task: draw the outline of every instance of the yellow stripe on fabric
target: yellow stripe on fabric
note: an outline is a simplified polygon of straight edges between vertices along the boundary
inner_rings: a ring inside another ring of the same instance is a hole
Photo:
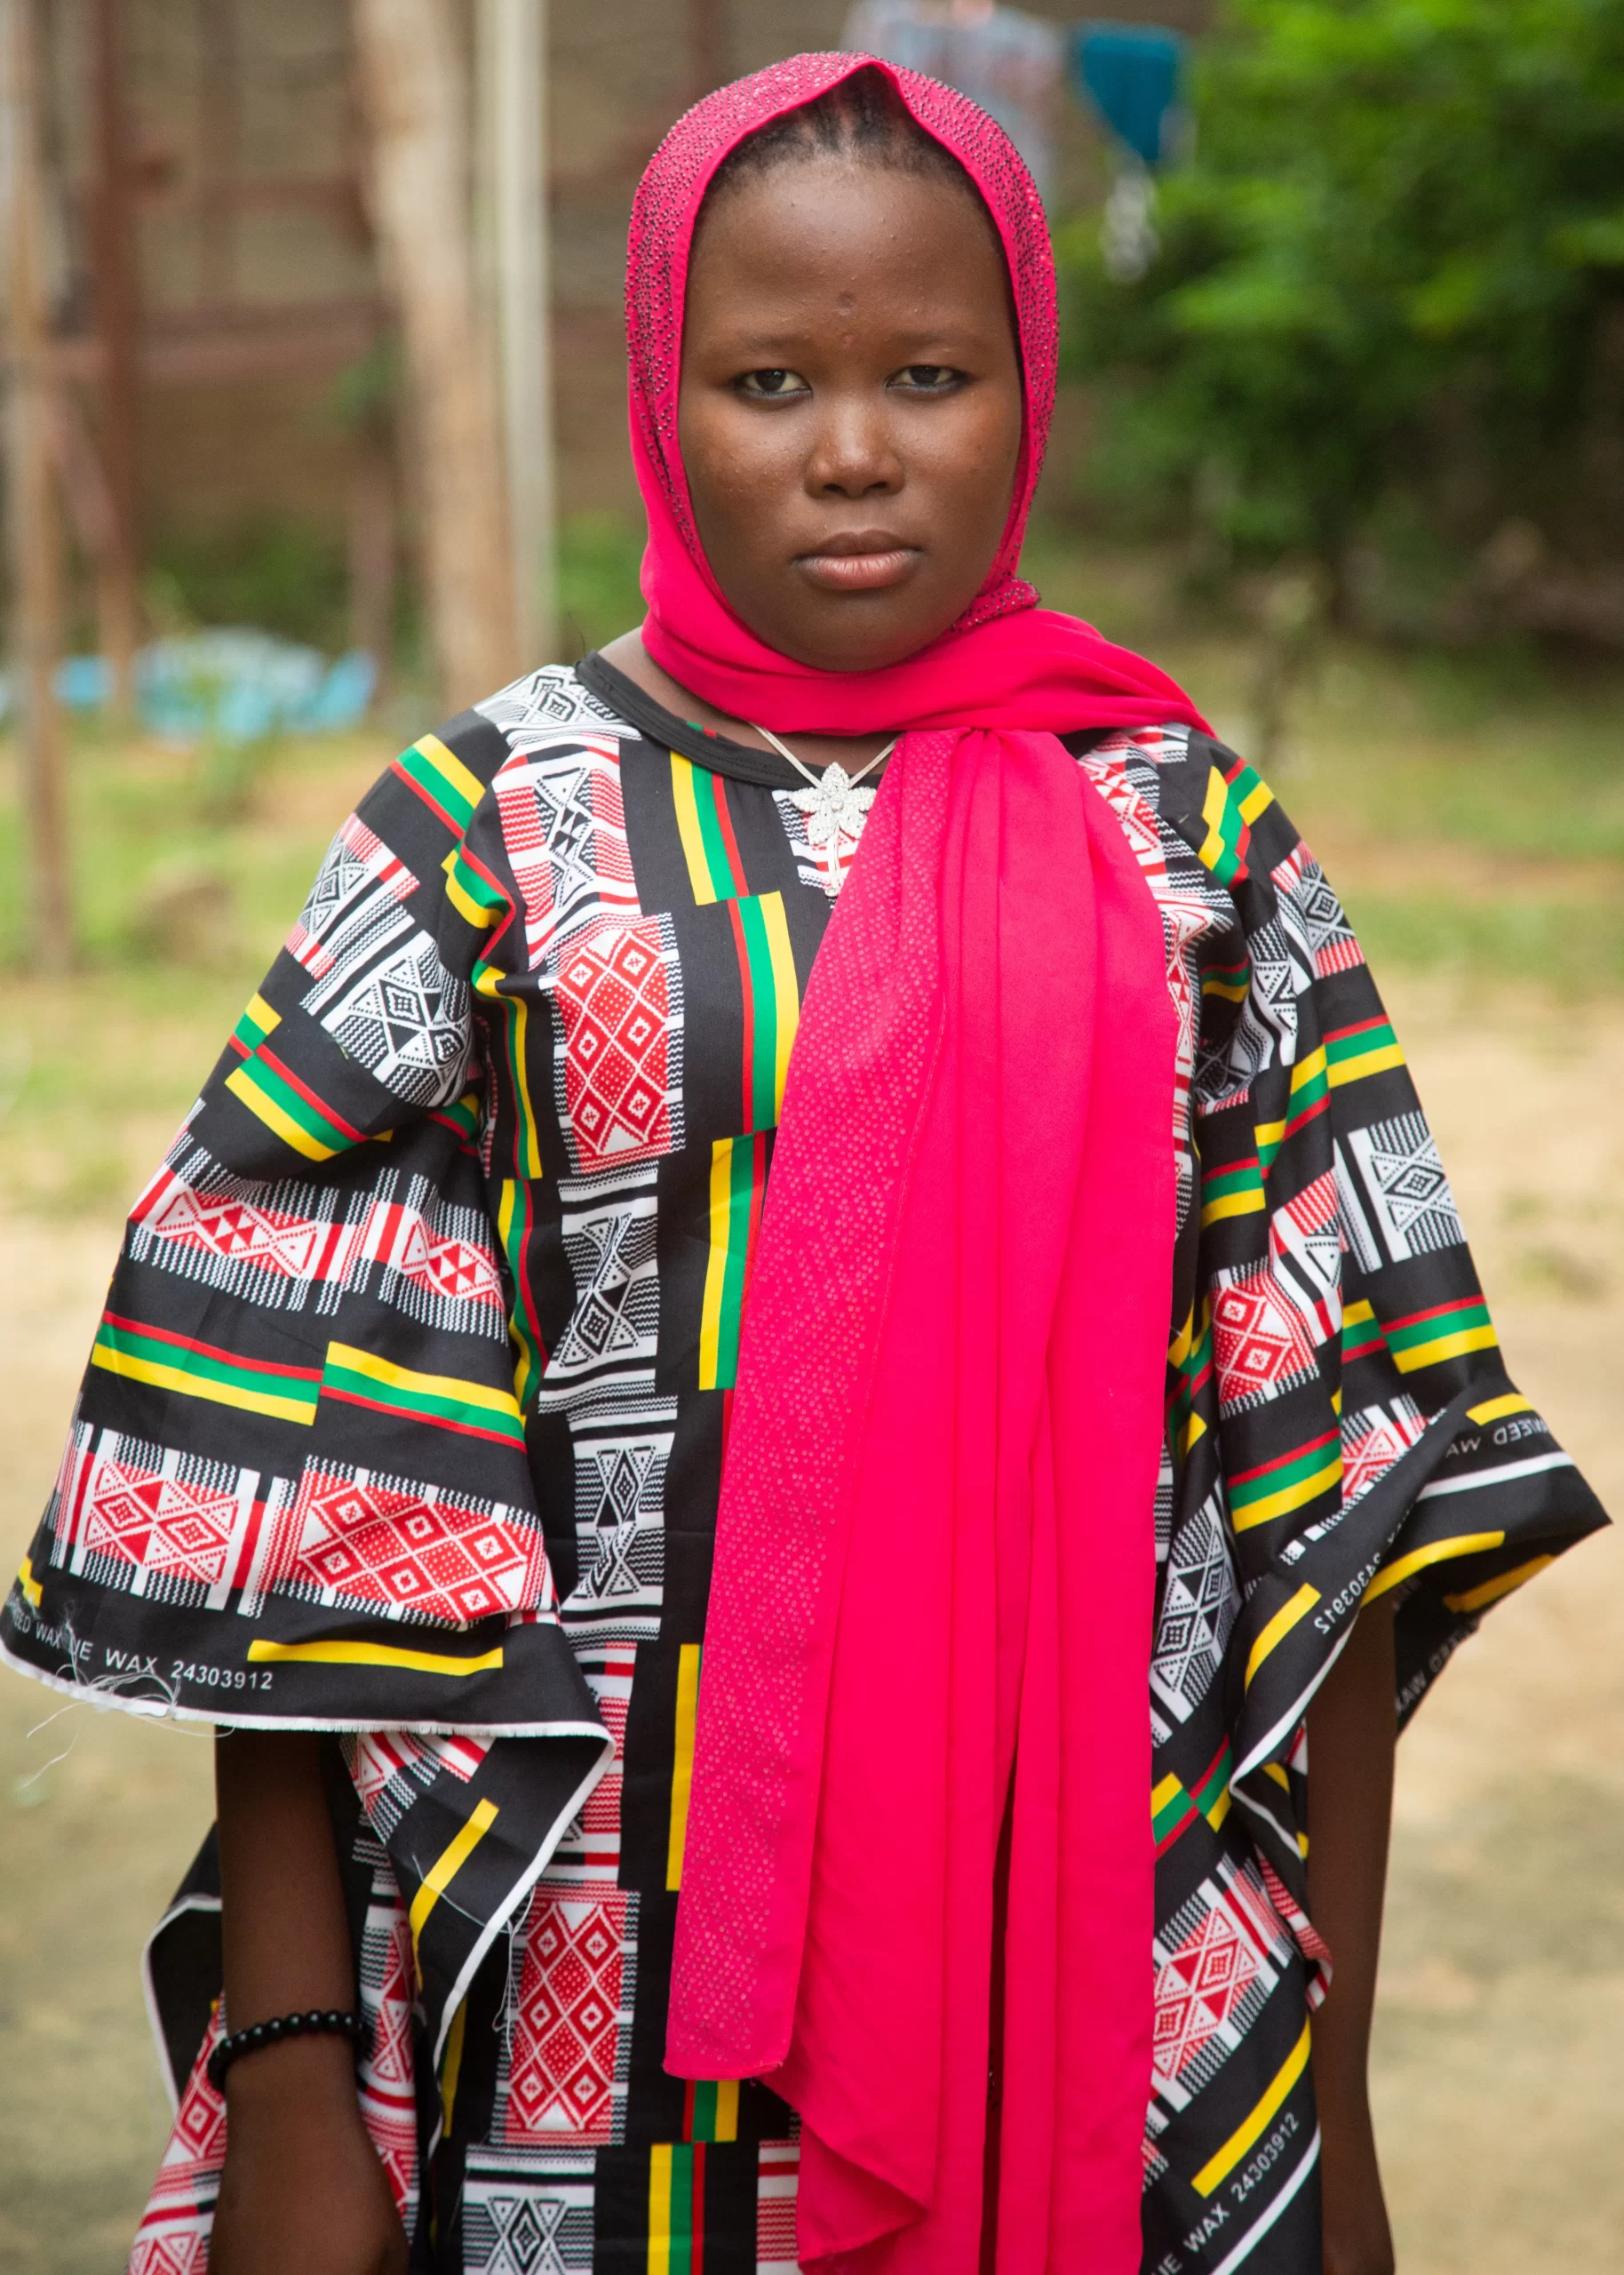
[[[1230,1513],[1235,1531],[1239,1532],[1261,1525],[1304,1505],[1339,1482],[1343,1470],[1340,1449],[1333,1453],[1324,1466],[1309,1477]]]
[[[1264,1774],[1289,1794],[1290,1789],[1289,1775],[1284,1766],[1278,1762],[1271,1761],[1264,1764]]]
[[[1193,2178],[1192,2185],[1199,2194],[1208,2197],[1251,2147],[1278,2111],[1308,2064],[1311,2043],[1310,2024],[1305,2021],[1300,2036],[1291,2054],[1250,2114]]]
[[[1498,1337],[1492,1324],[1485,1324],[1444,1336],[1424,1344],[1392,1346],[1392,1357],[1400,1372],[1408,1373],[1476,1350],[1498,1347]]]
[[[670,2143],[655,2144],[650,2151],[648,2259],[648,2275],[670,2275],[673,2150]]]
[[[308,1426],[314,1420],[314,1409],[308,1398],[299,1399],[243,1388],[186,1369],[145,1359],[98,1343],[91,1353],[91,1364],[119,1377],[191,1397]]]
[[[303,1662],[315,1664],[361,1665],[458,1677],[501,1669],[505,1664],[502,1646],[472,1657],[415,1650],[395,1646],[340,1640],[289,1644],[258,1639],[250,1643],[247,1656],[252,1662]]]
[[[1299,1090],[1308,1086],[1326,1072],[1326,1055],[1324,1046],[1319,1046],[1294,1066],[1289,1086],[1290,1094],[1294,1097]]]
[[[528,1027],[527,1005],[523,995],[503,995],[498,986],[502,975],[492,966],[482,964],[476,967],[473,983],[474,991],[506,1009],[509,1021],[509,1053],[514,1089],[514,1106],[519,1127],[518,1169],[531,1179],[541,1179],[543,1172],[535,1115],[529,1094],[526,1069]]]
[[[438,737],[429,732],[418,738],[414,747],[437,773],[472,807],[478,807],[483,796],[483,788],[480,782]]]
[[[1482,1403],[1467,1410],[1467,1419],[1481,1426],[1512,1415],[1533,1411],[1531,1401],[1519,1393],[1513,1393]]]
[[[715,1386],[719,1363],[721,1316],[725,1292],[731,1220],[731,1170],[733,1139],[713,1140],[710,1186],[709,1248],[703,1298],[697,1385],[703,1389]]]
[[[226,1086],[250,1111],[287,1145],[314,1161],[324,1161],[334,1158],[339,1149],[325,1145],[301,1126],[283,1108],[255,1083],[246,1064],[227,1075]]]
[[[1248,1658],[1244,1687],[1248,1688],[1263,1662],[1291,1631],[1320,1599],[1319,1592],[1305,1582],[1292,1598],[1274,1615],[1259,1633]]]
[[[41,1608],[43,1594],[43,1585],[34,1579],[31,1557],[24,1555],[17,1577],[25,1599],[36,1610]]]
[[[1414,1550],[1383,1569],[1366,1589],[1364,1600],[1367,1604],[1395,1587],[1415,1572],[1455,1557],[1486,1552],[1504,1545],[1504,1531],[1491,1531],[1456,1537]]]
[[[1215,1221],[1245,1214],[1264,1212],[1268,1205],[1262,1188],[1253,1188],[1216,1199],[1204,1205],[1200,1213],[1200,1223],[1203,1227]]]
[[[519,1417],[518,1404],[512,1393],[463,1378],[426,1373],[407,1369],[359,1348],[335,1341],[328,1344],[327,1363],[410,1393],[415,1393],[451,1401],[511,1418]]]
[[[686,1643],[680,1648],[675,1711],[675,1730],[666,1886],[669,1892],[680,1891],[691,1792],[702,1646]]]
[[[1238,810],[1243,819],[1250,826],[1273,802],[1273,794],[1260,778],[1255,783],[1254,788],[1238,802]]]
[[[735,2142],[737,2138],[739,2080],[730,2079],[718,2081],[716,2087],[716,2103],[713,2137],[717,2143]]]
[[[452,2126],[464,2047],[467,2013],[466,1998],[458,2008],[450,2024],[442,2068],[441,2092],[443,2129],[449,2134]]]
[[[1152,1818],[1159,1815],[1183,1790],[1181,1781],[1176,1775],[1170,1773],[1153,1787],[1150,1798]]]
[[[1224,852],[1222,826],[1227,808],[1227,786],[1216,767],[1209,770],[1208,783],[1202,807],[1202,817],[1208,826],[1206,836],[1198,852],[1198,860],[1211,869]]]
[[[1403,1050],[1396,1043],[1378,1047],[1366,1052],[1333,1063],[1327,1070],[1327,1084],[1333,1089],[1344,1086],[1389,1069],[1405,1066]]]
[[[1182,1326],[1169,1345],[1168,1357],[1170,1365],[1175,1369],[1182,1368],[1192,1349],[1195,1337],[1195,1313],[1193,1305]]]
[[[451,904],[471,926],[480,929],[490,929],[499,921],[500,909],[484,906],[474,900],[460,883],[455,873],[458,854],[455,849],[441,865],[446,880],[446,894]]]
[[[259,1030],[262,1035],[267,1034],[281,1024],[281,1015],[268,1004],[261,994],[257,993],[251,997],[247,1008],[247,1015]]]
[[[674,752],[671,754],[673,793],[678,830],[688,868],[690,888],[697,905],[713,905],[718,899],[705,845],[697,802],[693,766],[689,761]]]
[[[776,1015],[775,1097],[776,1112],[781,1114],[790,1053],[799,1027],[800,995],[783,895],[776,891],[760,895],[760,908],[768,942],[772,972]]]
[[[482,1840],[499,1813],[496,1804],[483,1798],[476,1805],[470,1816],[426,1872],[412,1901],[408,1916],[415,1947],[423,1928],[442,1894]]]
[[[1471,1613],[1482,1608],[1516,1590],[1556,1561],[1552,1554],[1541,1554],[1468,1591],[1456,1594],[1446,1594],[1443,1600],[1447,1607],[1458,1612]]]

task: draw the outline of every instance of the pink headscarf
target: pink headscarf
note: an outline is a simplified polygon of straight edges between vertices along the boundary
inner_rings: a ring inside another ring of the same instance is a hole
[[[716,92],[686,115],[651,162],[634,204],[628,283],[633,448],[649,516],[644,645],[681,682],[722,708],[784,730],[904,730],[811,978],[791,1066],[746,1319],[719,1516],[667,2040],[667,2068],[688,2078],[765,2076],[801,2113],[800,2263],[855,2275],[975,2275],[982,2224],[997,1851],[1009,1822],[998,2275],[1129,2275],[1139,2267],[1142,2148],[1150,2086],[1152,1935],[1148,1672],[1154,1581],[1153,1505],[1171,1297],[1174,1022],[1159,914],[1117,824],[1058,732],[1199,717],[1170,680],[1077,621],[1041,609],[1015,571],[1053,402],[1056,316],[1047,235],[1036,190],[1003,132],[957,92],[880,63],[914,117],[966,165],[997,223],[1012,278],[1028,396],[1025,436],[1007,535],[983,590],[961,621],[917,656],[872,674],[824,674],[766,649],[726,603],[697,540],[677,438],[683,290],[696,216],[715,168],[741,139],[872,61],[846,54],[800,56]]]

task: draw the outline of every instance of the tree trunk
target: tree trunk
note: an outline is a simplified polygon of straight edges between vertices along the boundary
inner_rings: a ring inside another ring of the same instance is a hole
[[[518,649],[527,667],[553,660],[555,637],[553,454],[546,155],[546,0],[482,0],[478,19],[486,133],[490,142],[496,329],[500,360],[504,448]]]
[[[418,467],[427,607],[444,701],[455,708],[491,692],[520,669],[498,433],[491,392],[486,384],[476,320],[470,227],[468,71],[450,0],[355,0],[354,20],[362,94],[370,141],[370,192],[377,230],[401,310]]]
[[[72,922],[63,738],[53,681],[60,653],[62,605],[61,532],[53,471],[56,438],[50,368],[38,109],[41,80],[36,0],[0,0],[0,70],[9,170],[9,298],[12,374],[6,422],[7,479],[16,604],[15,655],[23,737],[28,824],[29,926],[24,951],[36,965],[59,968],[72,959]]]

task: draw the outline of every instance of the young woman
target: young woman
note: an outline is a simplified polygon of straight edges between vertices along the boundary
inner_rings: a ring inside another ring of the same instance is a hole
[[[1015,567],[1053,398],[1055,302],[1041,206],[1002,133],[948,89],[851,55],[800,57],[712,96],[673,129],[639,193],[628,275],[633,450],[649,515],[645,625],[574,668],[540,671],[405,752],[338,835],[306,909],[132,1221],[51,1510],[4,1615],[11,1661],[69,1688],[218,1723],[219,1827],[152,1944],[153,1992],[180,2106],[132,2265],[232,2275],[841,2268],[855,2275],[1379,2273],[1392,2263],[1365,2087],[1395,1728],[1482,1611],[1603,1518],[1502,1369],[1441,1167],[1343,913],[1266,788],[1157,670],[1037,603]]]

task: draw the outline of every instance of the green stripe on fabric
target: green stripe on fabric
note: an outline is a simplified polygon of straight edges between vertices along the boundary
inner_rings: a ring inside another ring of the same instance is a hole
[[[730,1389],[736,1385],[744,1301],[747,1281],[752,1228],[762,1166],[762,1149],[760,1138],[747,1136],[714,1141],[710,1191],[710,1247],[702,1311],[698,1386],[702,1389]]]
[[[497,1224],[513,1290],[513,1301],[509,1329],[517,1352],[514,1370],[515,1398],[521,1411],[528,1414],[538,1392],[545,1362],[545,1353],[529,1273],[529,1245],[535,1217],[528,1182],[508,1178],[501,1183]]]
[[[400,754],[394,766],[437,806],[459,833],[466,830],[481,799],[482,785],[436,736],[426,735]]]
[[[1330,1465],[1340,1464],[1340,1441],[1333,1431],[1309,1445],[1283,1455],[1263,1466],[1229,1481],[1229,1497],[1232,1514],[1240,1514],[1259,1504],[1274,1499],[1321,1479]]]
[[[1495,1347],[1498,1340],[1485,1304],[1479,1298],[1469,1298],[1387,1325],[1385,1338],[1400,1371],[1408,1372],[1480,1349]]]
[[[180,1337],[153,1334],[132,1323],[105,1315],[94,1338],[91,1363],[106,1372],[155,1388],[306,1425],[315,1418],[319,1370],[263,1365]]]
[[[366,1352],[336,1342],[330,1345],[321,1382],[322,1394],[386,1409],[428,1425],[523,1445],[524,1421],[513,1397],[453,1377],[426,1374],[395,1366]]]
[[[310,1159],[325,1160],[348,1148],[359,1137],[334,1114],[299,1088],[261,1054],[246,1060],[227,1077],[226,1088],[285,1142]]]
[[[1210,1821],[1220,1823],[1228,1811],[1228,1794],[1233,1760],[1231,1750],[1227,1742],[1217,1760],[1193,1797],[1197,1806]]]

